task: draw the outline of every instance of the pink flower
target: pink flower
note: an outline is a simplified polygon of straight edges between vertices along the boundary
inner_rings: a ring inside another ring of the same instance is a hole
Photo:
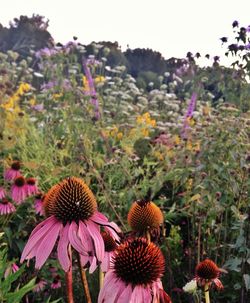
[[[9,181],[14,180],[15,178],[20,176],[21,175],[20,170],[20,168],[21,166],[19,161],[14,161],[11,165],[11,167],[5,171],[4,176],[5,179]]]
[[[29,178],[27,178],[26,181],[26,190],[27,196],[30,196],[35,194],[38,193],[38,188],[36,184],[36,179],[31,177]]]
[[[5,196],[5,189],[2,187],[0,187],[0,199],[4,198]]]
[[[0,201],[0,215],[5,215],[15,212],[15,210],[16,210],[14,205],[7,200],[9,199],[3,198]]]
[[[122,244],[116,249],[114,257],[112,260],[112,269],[108,271],[105,277],[103,286],[99,294],[98,303],[107,303],[111,302],[122,303],[135,303],[139,302],[148,303],[154,302],[171,303],[171,299],[164,291],[160,279],[164,273],[165,265],[165,261],[163,255],[158,247],[153,243],[148,241],[144,238],[137,238],[128,240]]]
[[[42,193],[38,193],[35,197],[34,205],[36,214],[38,214],[42,216],[45,214],[43,207],[43,203],[42,201],[43,195]]]
[[[33,230],[21,256],[21,263],[26,259],[36,258],[35,268],[40,269],[48,258],[57,242],[57,251],[58,259],[64,271],[68,271],[71,265],[71,260],[68,252],[70,244],[77,252],[79,252],[85,264],[88,262],[91,268],[95,268],[98,264],[103,261],[105,253],[103,239],[100,233],[100,226],[104,226],[111,233],[113,237],[118,238],[117,234],[120,230],[115,223],[110,223],[104,215],[97,211],[97,204],[94,195],[87,185],[80,178],[70,177],[52,187],[45,196],[43,202],[45,213],[48,218],[42,222]]]
[[[7,268],[4,274],[4,276],[6,279],[8,275],[9,276],[10,273],[14,273],[18,271],[19,270],[19,266],[15,263],[14,263],[9,266]]]
[[[14,201],[18,204],[21,204],[27,197],[26,182],[24,177],[22,176],[18,176],[20,177],[15,178],[14,182],[11,188],[11,196]]]
[[[61,288],[61,279],[59,275],[56,275],[55,278],[54,278],[52,283],[51,286],[52,289],[56,289]]]
[[[37,279],[36,283],[37,281],[37,283],[34,289],[33,288],[33,292],[41,292],[45,287],[47,283],[45,280],[38,278]]]

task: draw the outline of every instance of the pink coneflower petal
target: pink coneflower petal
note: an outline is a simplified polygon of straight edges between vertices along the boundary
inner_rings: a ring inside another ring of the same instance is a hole
[[[132,287],[129,283],[124,290],[122,292],[117,301],[117,303],[127,303],[132,294]]]
[[[98,303],[102,303],[117,302],[118,296],[118,295],[122,293],[126,287],[126,284],[116,277],[112,272],[108,272],[106,275],[105,280],[103,287],[100,292],[98,299]]]
[[[107,272],[109,268],[111,256],[112,253],[108,252],[105,252],[105,255],[103,260],[101,264],[101,269],[103,272]]]
[[[21,165],[19,161],[13,161],[10,168],[7,169],[4,173],[4,179],[10,181],[11,181],[20,176],[21,175],[20,170]]]
[[[85,251],[93,251],[94,249],[94,247],[92,239],[84,222],[80,221],[79,222],[78,236],[80,237],[82,244],[84,247]]]
[[[58,258],[63,270],[67,272],[69,270],[71,262],[68,253],[68,249],[69,241],[68,234],[69,228],[69,224],[68,222],[60,232],[60,236],[57,249]]]
[[[2,187],[0,187],[0,199],[4,198],[6,194],[5,193],[5,189]]]
[[[1,202],[0,200],[0,215],[5,215],[15,212],[15,206],[11,203],[5,198],[3,198]]]
[[[140,285],[137,285],[133,290],[131,297],[129,302],[133,303],[137,303],[141,302],[146,303],[151,303],[152,301],[152,297],[150,287],[144,287]]]
[[[81,241],[77,234],[78,234],[78,226],[73,220],[70,224],[69,229],[68,236],[70,244],[80,253],[84,255],[86,255],[86,251],[84,245]]]
[[[87,228],[94,242],[95,247],[96,251],[96,255],[98,260],[102,260],[104,257],[104,242],[102,237],[100,233],[100,228],[95,224],[91,221],[86,221]]]
[[[27,243],[22,253],[21,260],[21,264],[27,257],[28,259],[32,258],[31,255],[33,256],[34,256],[33,252],[32,255],[31,252],[35,250],[35,246],[39,247],[37,245],[49,231],[54,225],[59,223],[54,216],[51,216],[36,226],[34,230],[33,230]],[[62,225],[60,222],[60,226],[62,227]]]
[[[40,269],[45,262],[48,257],[52,251],[58,237],[62,225],[59,221],[58,223],[53,225],[54,226],[50,229],[49,233],[46,234],[42,240],[37,250],[36,255],[36,260],[35,267],[38,269]]]

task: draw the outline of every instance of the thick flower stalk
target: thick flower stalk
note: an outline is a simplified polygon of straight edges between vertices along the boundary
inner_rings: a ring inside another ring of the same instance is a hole
[[[107,218],[97,210],[97,204],[94,195],[87,185],[81,179],[74,177],[70,177],[55,185],[48,191],[43,200],[43,205],[47,219],[42,222],[33,230],[21,256],[21,263],[26,259],[36,258],[35,268],[41,268],[51,253],[57,242],[57,251],[58,259],[64,271],[69,271],[71,264],[71,259],[69,253],[70,246],[74,248],[81,256],[82,265],[88,265],[92,273],[99,264],[103,262],[105,255],[105,248],[103,239],[100,232],[100,227],[103,226],[113,237],[118,238],[117,234],[120,230],[115,223],[109,222]]]
[[[99,294],[98,303],[128,303],[126,302],[134,303],[139,302],[150,303],[155,302],[170,303],[171,301],[170,297],[163,291],[161,280],[165,267],[165,261],[162,253],[158,247],[144,238],[136,238],[122,243],[116,250],[112,262],[112,266],[106,275],[104,280],[104,284]]]

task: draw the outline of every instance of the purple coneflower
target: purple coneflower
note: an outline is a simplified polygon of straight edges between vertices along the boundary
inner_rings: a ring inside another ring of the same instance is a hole
[[[2,187],[0,187],[0,199],[4,198],[6,194],[5,191],[6,190]]]
[[[4,276],[6,279],[8,275],[9,277],[9,274],[17,272],[19,270],[19,266],[15,263],[14,263],[9,266],[8,267],[5,272],[4,275]]]
[[[29,177],[31,178],[27,178],[26,181],[26,188],[27,196],[30,196],[38,193],[38,188],[36,183],[37,183],[35,178]]]
[[[160,278],[162,277],[165,267],[165,261],[162,253],[158,247],[144,238],[137,238],[130,240],[128,240],[122,244],[116,249],[112,262],[112,269],[105,275],[104,284],[99,294],[98,303],[107,303],[111,302],[118,303],[124,303],[128,302],[133,303],[140,302],[149,303],[154,302],[171,303],[170,297],[164,292]]]
[[[41,215],[41,216],[45,214],[43,207],[43,203],[42,201],[43,197],[43,193],[40,193],[40,192],[36,194],[34,204],[35,209],[35,213]]]
[[[12,200],[16,202],[17,204],[21,204],[27,197],[26,182],[24,177],[22,176],[18,176],[20,177],[16,177],[13,184],[11,188],[11,194]]]
[[[15,212],[15,210],[16,210],[14,205],[5,198],[2,198],[0,201],[0,215],[5,215]]]
[[[21,256],[21,263],[26,259],[36,258],[35,268],[41,268],[57,243],[57,251],[58,259],[63,269],[67,272],[71,265],[71,260],[69,254],[69,247],[70,245],[81,255],[85,258],[95,257],[98,263],[103,261],[105,252],[104,249],[104,242],[100,232],[100,226],[104,226],[114,237],[120,231],[116,224],[109,221],[104,215],[97,211],[97,204],[94,195],[87,185],[81,179],[74,177],[70,177],[55,185],[51,188],[45,196],[43,202],[45,213],[48,218],[42,222],[33,230]]]
[[[224,270],[219,268],[213,261],[209,259],[205,259],[205,260],[201,262],[196,266],[195,273],[195,278],[199,286],[205,286],[206,283],[210,284],[208,285],[214,284],[217,288],[217,289],[221,290],[224,288],[223,285],[219,279],[219,276],[221,272],[227,272]]]
[[[56,275],[54,278],[52,283],[51,286],[52,289],[56,289],[61,288],[61,279],[59,275]]]
[[[47,284],[47,282],[43,279],[37,278],[36,283],[37,281],[35,288],[34,287],[33,292],[40,292],[44,289]]]
[[[11,167],[6,170],[4,174],[4,178],[9,181],[13,180],[21,175],[20,170],[20,168],[21,166],[19,161],[14,161],[11,165]]]

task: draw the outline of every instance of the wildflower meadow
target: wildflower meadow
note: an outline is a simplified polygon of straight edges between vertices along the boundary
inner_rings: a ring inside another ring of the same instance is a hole
[[[148,70],[134,71],[139,65],[136,51],[128,50],[126,56],[111,43],[93,43],[87,46],[74,39],[65,45],[53,42],[35,47],[24,39],[14,48],[0,51],[0,303],[54,303],[58,302],[115,303],[250,303],[250,201],[249,196],[250,146],[250,80],[250,28],[242,26],[235,20],[232,27],[236,42],[231,44],[226,37],[222,37],[226,55],[232,57],[233,63],[230,68],[221,67],[218,57],[210,58],[212,67],[202,68],[195,63],[200,54],[188,53],[185,59],[162,60],[159,66],[166,65],[163,72]],[[47,25],[39,16],[23,17],[12,23],[12,32],[31,24],[40,33],[47,33]]]

